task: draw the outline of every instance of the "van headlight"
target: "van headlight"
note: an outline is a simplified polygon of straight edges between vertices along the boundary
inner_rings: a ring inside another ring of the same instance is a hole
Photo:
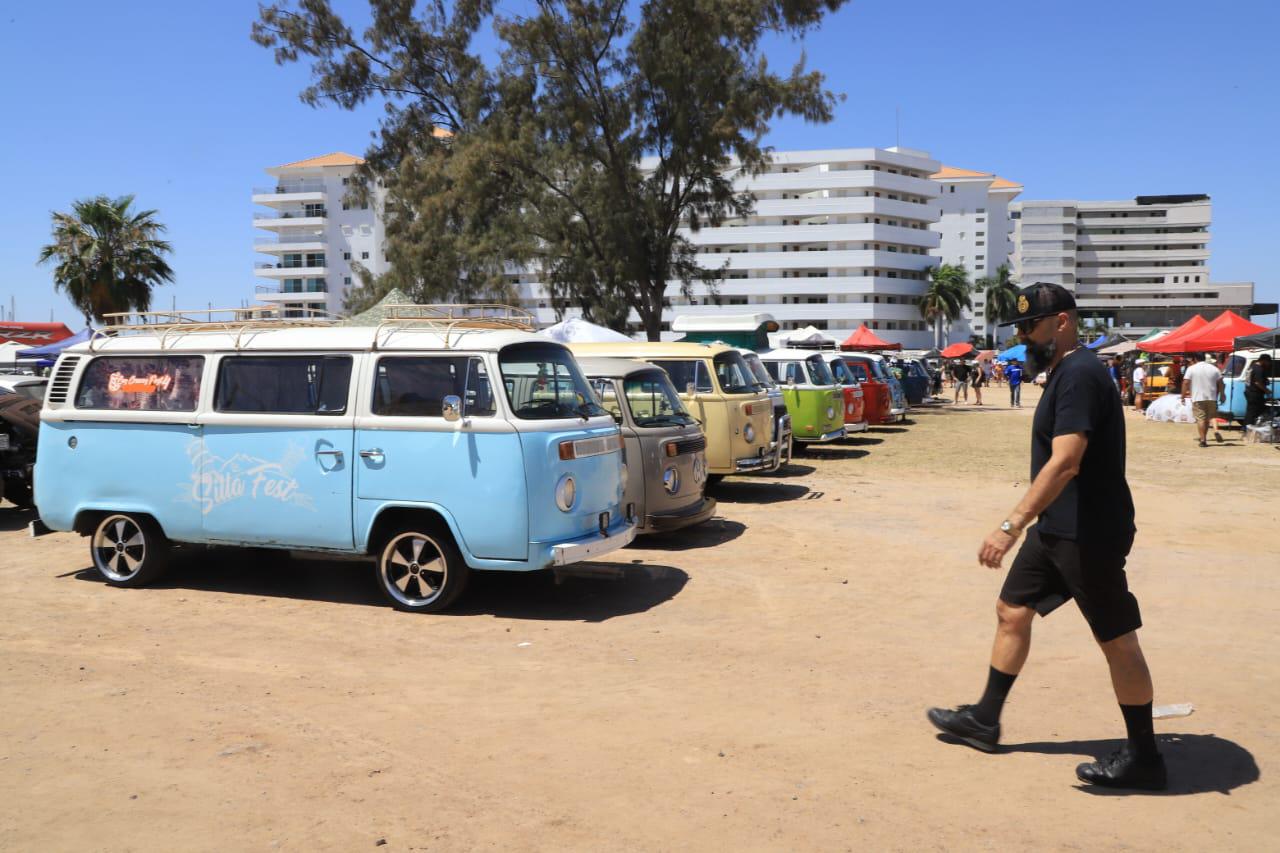
[[[705,480],[706,474],[705,456],[700,452],[694,455],[693,466],[693,475],[695,483],[701,484]]]
[[[574,478],[569,473],[562,476],[557,484],[555,492],[557,507],[564,512],[568,512],[572,510],[576,499],[576,484]]]
[[[834,418],[834,411],[833,407],[829,406],[826,411],[826,415],[828,419]]]
[[[753,443],[755,439],[755,430],[752,424],[747,424],[743,432],[744,438],[749,443]]]
[[[680,485],[679,473],[675,467],[669,467],[664,470],[662,480],[663,486],[667,493],[673,495],[678,492]]]

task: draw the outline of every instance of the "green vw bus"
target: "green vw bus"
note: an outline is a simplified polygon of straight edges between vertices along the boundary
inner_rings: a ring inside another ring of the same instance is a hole
[[[776,349],[760,354],[760,359],[768,373],[780,387],[790,416],[793,441],[803,443],[818,443],[834,441],[845,436],[843,399],[842,392],[821,353],[810,350],[790,349]]]

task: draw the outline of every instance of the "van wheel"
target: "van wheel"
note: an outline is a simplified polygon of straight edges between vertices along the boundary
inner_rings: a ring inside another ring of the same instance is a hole
[[[443,611],[453,604],[462,593],[469,577],[470,570],[448,532],[431,524],[412,524],[402,528],[389,539],[380,553],[376,568],[380,588],[394,608],[402,611],[430,613]]]
[[[96,569],[108,584],[125,588],[142,586],[156,579],[166,567],[171,553],[171,546],[156,523],[144,516],[114,513],[106,516],[97,524],[90,541],[91,558]]]

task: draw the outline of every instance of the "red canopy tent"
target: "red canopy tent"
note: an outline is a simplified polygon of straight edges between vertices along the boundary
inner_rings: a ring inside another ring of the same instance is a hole
[[[0,343],[12,341],[32,347],[38,347],[57,342],[72,335],[71,330],[62,323],[14,322],[0,322]]]
[[[841,343],[840,348],[844,351],[902,350],[902,344],[887,342],[880,338],[863,323],[860,327]]]
[[[1165,335],[1150,341],[1141,341],[1136,345],[1141,351],[1160,353],[1179,353],[1187,351],[1181,348],[1182,340],[1204,328],[1209,323],[1201,315],[1197,314],[1181,326]]]
[[[1193,334],[1180,341],[1185,352],[1229,352],[1233,350],[1235,338],[1255,334],[1267,329],[1228,310]]]
[[[945,359],[958,358],[964,357],[975,351],[975,347],[970,343],[957,343],[950,345],[941,351],[940,356]]]

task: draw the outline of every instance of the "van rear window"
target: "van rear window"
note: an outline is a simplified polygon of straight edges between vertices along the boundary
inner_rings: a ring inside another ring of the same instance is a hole
[[[652,363],[667,372],[671,379],[672,383],[680,393],[686,393],[687,386],[692,383],[697,392],[711,393],[713,389],[710,374],[701,360],[653,360]]]
[[[304,355],[300,356],[240,356],[223,359],[220,366],[215,406],[216,411],[236,413],[305,414],[338,415],[346,411],[352,364],[351,356]]]
[[[156,411],[194,411],[198,403],[204,359],[198,356],[103,356],[94,359],[84,371],[75,401],[76,408],[89,409]]]
[[[496,411],[491,384],[483,360],[478,357],[384,357],[378,363],[372,407],[373,414],[390,416],[443,417],[443,401],[446,396],[457,396],[464,402],[462,416],[492,416]]]

